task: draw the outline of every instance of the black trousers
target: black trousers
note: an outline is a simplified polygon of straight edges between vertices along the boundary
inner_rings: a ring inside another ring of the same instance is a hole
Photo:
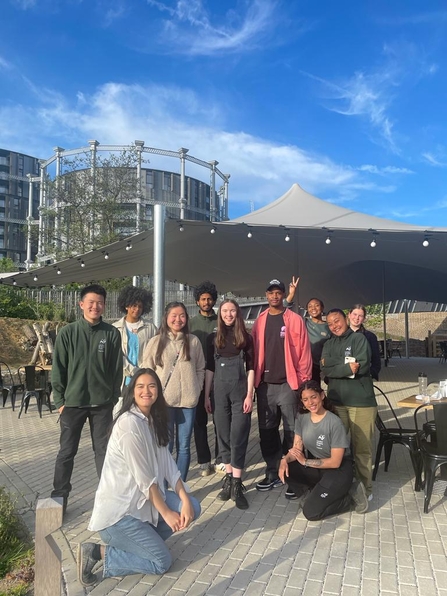
[[[295,391],[291,389],[288,383],[278,384],[269,384],[262,381],[256,391],[257,399],[258,424],[259,428],[261,453],[266,464],[266,476],[271,480],[278,478],[278,470],[281,458],[293,445],[295,418],[297,411],[297,396]],[[282,420],[283,427],[283,438],[282,442],[279,429]]]
[[[306,490],[312,489],[303,506],[303,514],[309,520],[319,520],[325,517],[348,511],[351,505],[351,498],[348,493],[351,487],[353,478],[353,463],[351,458],[344,458],[339,468],[333,469],[321,469],[310,467],[306,467],[295,461],[289,464],[289,471],[288,486],[300,497]]]
[[[247,394],[247,380],[242,357],[237,356],[232,358],[220,358],[216,360],[214,379],[214,417],[219,447],[219,453],[222,458],[222,462],[238,469],[244,469],[245,459],[251,424],[251,413],[243,413],[243,403]]]
[[[205,408],[204,400],[205,396],[204,391],[202,389],[196,409],[194,427],[194,438],[196,447],[198,464],[202,464],[211,462],[211,453],[208,441],[208,432],[207,428],[208,420],[208,413]],[[215,443],[215,459],[216,463],[219,463],[218,444],[216,436]],[[215,435],[216,435],[215,423],[213,417],[213,423]]]
[[[89,420],[90,431],[93,449],[95,456],[95,463],[98,477],[100,477],[105,457],[108,439],[108,434],[111,426],[113,405],[109,404],[103,406],[86,408],[72,407],[65,407],[60,417],[60,449],[56,459],[52,497],[62,497],[67,498],[72,488],[71,481],[75,457],[78,450],[81,435],[85,422]]]

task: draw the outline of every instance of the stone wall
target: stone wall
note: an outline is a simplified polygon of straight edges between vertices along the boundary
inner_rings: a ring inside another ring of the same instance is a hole
[[[423,356],[440,357],[439,341],[447,341],[447,313],[435,312],[437,313],[408,313],[410,347],[410,356]],[[405,333],[405,316],[402,312],[401,314],[389,314],[386,319],[387,335],[395,340],[394,345],[399,349],[402,356],[406,355],[404,343]],[[380,324],[372,325],[365,325],[383,338],[383,325]]]

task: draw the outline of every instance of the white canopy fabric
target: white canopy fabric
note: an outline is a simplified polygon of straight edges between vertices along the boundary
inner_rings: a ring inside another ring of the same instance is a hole
[[[220,293],[232,291],[236,296],[263,296],[270,279],[277,278],[287,283],[293,275],[301,276],[297,299],[303,306],[314,295],[324,301],[326,309],[336,306],[344,308],[358,302],[369,304],[403,298],[447,303],[447,228],[425,228],[391,221],[348,210],[313,197],[294,184],[285,195],[266,207],[235,220],[219,223],[183,221],[181,232],[178,220],[166,221],[165,264],[166,278],[194,286],[206,279],[214,281]],[[83,255],[31,271],[4,277],[3,283],[32,287],[75,282],[82,283],[120,277],[153,274],[153,231],[148,231]],[[422,246],[426,230],[429,234],[429,247]],[[377,234],[375,249],[370,246],[373,234]],[[133,248],[125,250],[130,239]],[[329,234],[332,243],[325,244]]]

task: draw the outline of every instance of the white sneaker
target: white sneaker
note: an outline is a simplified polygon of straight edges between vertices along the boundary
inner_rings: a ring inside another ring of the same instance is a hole
[[[372,493],[367,497],[369,498],[367,498],[369,502],[373,500],[373,495]]]
[[[368,510],[368,502],[369,500],[366,494],[366,490],[362,482],[353,483],[349,492],[354,505],[355,512],[361,514],[365,514]]]
[[[226,468],[224,463],[214,464],[214,470],[216,473],[225,474],[226,474]]]
[[[200,464],[200,470],[201,468],[200,474],[202,477],[206,477],[214,473],[215,471],[214,467],[210,462],[206,462],[208,463]]]

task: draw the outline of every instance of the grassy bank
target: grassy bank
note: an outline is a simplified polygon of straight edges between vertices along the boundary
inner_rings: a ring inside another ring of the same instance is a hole
[[[34,577],[34,552],[30,536],[20,518],[16,513],[14,505],[5,489],[0,486],[0,596],[25,596],[30,590]]]

